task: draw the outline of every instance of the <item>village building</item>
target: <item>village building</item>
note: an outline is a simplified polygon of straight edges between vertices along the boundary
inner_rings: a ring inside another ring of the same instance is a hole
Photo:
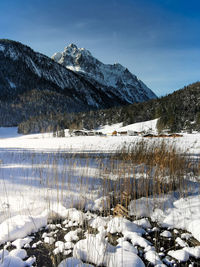
[[[76,136],[87,136],[88,135],[87,132],[80,130],[75,130],[77,131],[73,131],[73,134]]]

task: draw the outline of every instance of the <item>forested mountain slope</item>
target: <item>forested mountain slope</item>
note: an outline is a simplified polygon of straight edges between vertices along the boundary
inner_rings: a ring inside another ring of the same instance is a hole
[[[184,130],[189,131],[196,130],[200,131],[200,81],[187,86],[180,90],[161,98],[155,99],[142,103],[138,103],[126,106],[118,107],[102,110],[78,113],[64,114],[58,114],[52,117],[51,121],[47,118],[43,116],[32,119],[19,125],[19,132],[34,132],[40,130],[45,130],[45,124],[49,125],[52,130],[57,127],[64,128],[82,128],[82,127],[90,129],[95,128],[101,125],[110,124],[121,122],[125,125],[131,124],[137,122],[149,120],[156,118],[160,118],[158,122],[158,129],[161,131],[167,129],[172,132]]]

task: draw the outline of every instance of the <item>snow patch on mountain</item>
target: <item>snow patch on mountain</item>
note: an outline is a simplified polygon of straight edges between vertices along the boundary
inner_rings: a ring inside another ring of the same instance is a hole
[[[4,46],[0,44],[0,51],[3,52],[4,52],[5,48]]]
[[[4,51],[4,55],[7,57],[11,57],[10,58],[15,61],[19,58],[19,54],[17,50],[18,49],[16,49],[13,47],[7,47],[1,44],[2,48],[3,49],[0,49],[3,53]]]
[[[32,65],[34,71],[40,78],[41,76],[41,72],[40,71],[30,57],[29,59]]]
[[[16,88],[16,87],[15,83],[14,83],[8,79],[9,86],[14,89]]]

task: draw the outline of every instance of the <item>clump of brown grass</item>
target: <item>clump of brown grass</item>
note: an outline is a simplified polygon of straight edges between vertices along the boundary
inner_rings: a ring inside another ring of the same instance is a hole
[[[122,164],[126,163],[126,172],[132,173],[132,178],[128,179],[124,179],[124,185],[122,186],[123,190],[127,191],[131,194],[133,198],[137,198],[143,196],[162,194],[179,188],[180,192],[184,191],[186,185],[185,180],[186,175],[189,171],[190,167],[190,159],[186,155],[186,154],[179,150],[173,145],[165,141],[157,142],[150,142],[142,139],[133,144],[127,148],[125,147],[119,152],[114,155],[113,159],[120,159]],[[136,179],[136,174],[139,170],[140,174],[140,179]],[[140,168],[137,168],[139,164]]]

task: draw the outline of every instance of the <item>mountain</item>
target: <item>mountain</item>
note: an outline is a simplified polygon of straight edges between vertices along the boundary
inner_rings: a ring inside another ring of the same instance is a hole
[[[39,53],[34,52],[32,49],[18,42],[7,40],[0,40],[0,126],[13,126],[33,116],[33,117],[42,114],[46,114],[60,112],[68,112],[88,110],[96,107],[95,103],[99,103],[100,95],[94,87],[75,73],[67,69],[56,63],[51,59]]]
[[[105,108],[109,108],[114,106],[125,105],[129,102],[119,94],[113,93],[113,88],[101,87],[99,83],[94,84],[94,80],[63,66],[52,59],[40,53],[35,52],[29,47],[18,42],[2,39],[0,39],[0,126],[15,126],[22,122],[34,117],[42,115],[47,117],[51,114],[57,114],[86,111]],[[140,93],[143,94],[143,88]]]
[[[13,98],[25,93],[29,93],[32,89],[43,91],[47,90],[56,92],[65,96],[66,103],[70,105],[68,111],[79,111],[102,105],[103,107],[102,99],[104,96],[99,94],[99,93],[94,86],[75,73],[63,67],[62,66],[46,56],[35,52],[30,48],[20,43],[8,40],[0,40],[0,96],[1,100]]]
[[[131,104],[135,102],[143,102],[156,97],[156,95],[140,80],[127,69],[118,63],[112,65],[110,64],[104,64],[94,57],[92,55],[89,51],[83,48],[77,48],[76,44],[71,44],[66,47],[62,53],[58,52],[53,55],[52,59],[69,69],[77,73],[83,77],[91,83],[97,88],[103,92],[107,95],[112,98],[114,94],[114,96],[122,101],[122,103],[127,103]]]

